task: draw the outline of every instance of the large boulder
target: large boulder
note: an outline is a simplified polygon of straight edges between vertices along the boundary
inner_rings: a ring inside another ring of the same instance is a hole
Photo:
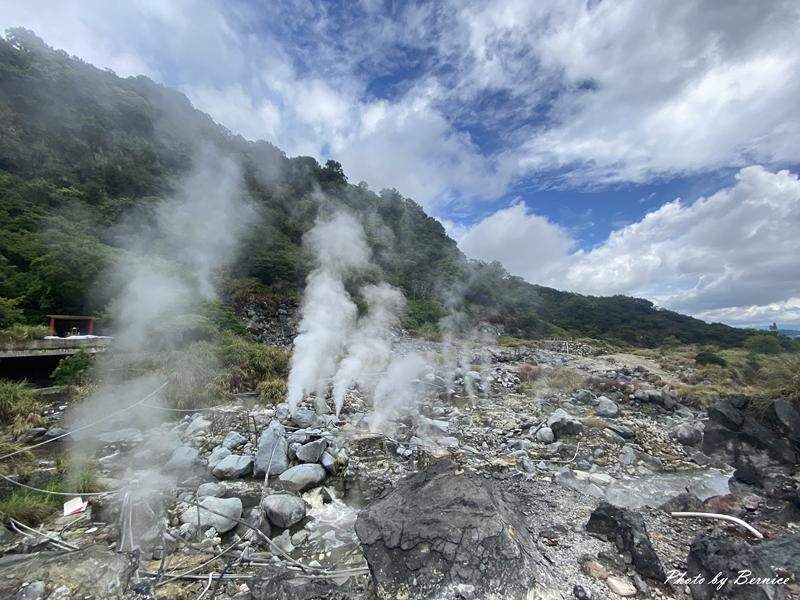
[[[291,417],[291,419],[299,428],[304,429],[311,427],[317,422],[317,413],[311,409],[303,407],[297,407]]]
[[[265,474],[269,467],[269,475],[279,475],[289,468],[288,447],[288,443],[285,437],[285,430],[279,421],[273,420],[268,427],[264,430],[259,438],[257,452],[255,460],[254,471],[256,476]]]
[[[302,464],[290,468],[280,474],[279,480],[285,488],[295,492],[303,491],[322,483],[325,479],[326,475],[325,469],[319,464]]]
[[[253,463],[253,456],[246,455],[230,454],[218,462],[212,469],[212,474],[219,479],[229,479],[241,477],[251,472]]]
[[[702,439],[702,432],[699,428],[694,426],[690,423],[681,423],[672,430],[673,437],[680,443],[687,446],[693,446],[699,443]]]
[[[577,435],[581,433],[583,429],[582,423],[563,409],[559,408],[551,414],[547,421],[547,425],[553,432],[557,439],[563,436]]]
[[[745,416],[743,412],[732,403],[731,399],[725,398],[719,400],[707,410],[710,419],[719,423],[729,429],[736,431],[740,430],[744,422]]]
[[[214,527],[218,533],[224,533],[236,527],[242,513],[242,501],[238,498],[220,498],[208,496],[199,501],[200,506],[191,506],[179,516],[182,523],[199,524],[201,530],[210,527]]]
[[[614,418],[618,416],[620,411],[618,405],[613,401],[605,396],[601,396],[597,398],[595,411],[598,416],[610,418]]]
[[[187,446],[180,446],[174,450],[170,458],[165,465],[164,470],[172,472],[185,472],[190,470],[197,464],[199,456],[198,449]]]
[[[800,413],[798,410],[797,404],[785,399],[776,399],[773,404],[773,410],[777,421],[781,424],[790,440],[797,444],[800,444]]]
[[[704,534],[697,537],[692,544],[687,559],[687,579],[696,579],[696,583],[690,583],[693,599],[698,600],[782,600],[788,598],[785,586],[777,580],[787,574],[797,577],[800,573],[800,535],[794,534],[752,546],[744,542],[737,542],[728,538],[716,538]],[[749,572],[749,577],[760,578],[759,582],[750,584],[742,577],[744,572]],[[725,581],[724,585],[715,585],[710,582],[715,578],[717,582]]]
[[[297,448],[296,455],[298,460],[305,463],[315,463],[319,461],[328,444],[327,440],[322,438],[303,444]]]
[[[235,431],[230,431],[223,440],[222,445],[230,450],[233,450],[245,444],[247,440],[244,436],[239,433]]]
[[[359,514],[355,527],[372,575],[378,597],[416,599],[453,596],[460,587],[471,588],[475,598],[526,598],[531,591],[541,586],[555,586],[555,579],[521,516],[524,509],[493,480],[460,469],[451,461],[440,461],[427,469],[403,479],[390,491]]]
[[[209,469],[213,470],[222,460],[232,455],[232,452],[227,448],[220,445],[215,447],[209,455],[207,460]]]
[[[637,572],[643,576],[663,583],[666,575],[660,560],[652,547],[642,516],[631,510],[616,507],[607,502],[601,502],[597,508],[593,511],[586,526],[588,532],[607,541],[614,542],[620,552],[631,557],[632,563]]]
[[[305,517],[306,513],[305,502],[299,497],[288,494],[272,494],[265,497],[262,501],[261,506],[270,522],[280,528],[287,528],[297,523]]]

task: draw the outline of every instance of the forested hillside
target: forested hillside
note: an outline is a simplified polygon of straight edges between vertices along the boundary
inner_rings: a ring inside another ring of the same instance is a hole
[[[394,190],[370,191],[365,184],[351,185],[339,164],[332,160],[323,165],[309,157],[290,158],[267,141],[251,142],[233,134],[193,107],[185,96],[142,77],[123,79],[50,48],[29,31],[12,30],[0,42],[0,328],[19,320],[39,323],[45,313],[103,313],[115,291],[102,277],[109,260],[122,250],[119,241],[136,224],[147,223],[158,203],[169,195],[199,148],[209,145],[240,163],[257,212],[233,269],[223,275],[231,298],[244,291],[270,298],[297,297],[311,264],[302,249],[302,238],[320,211],[343,205],[361,216],[382,278],[401,288],[409,300],[408,327],[431,331],[453,306],[472,318],[503,324],[510,335],[528,337],[555,333],[622,340],[637,345],[655,345],[671,335],[681,341],[740,345],[748,333],[722,325],[713,325],[655,307],[645,300],[624,297],[594,298],[532,285],[507,273],[500,265],[468,261],[436,220],[426,215],[419,205]]]

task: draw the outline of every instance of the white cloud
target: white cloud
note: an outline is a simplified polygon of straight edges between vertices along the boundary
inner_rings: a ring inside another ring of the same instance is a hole
[[[537,282],[549,278],[549,274],[556,265],[560,264],[573,248],[576,243],[564,229],[541,216],[530,213],[522,202],[517,202],[509,207],[497,211],[463,232],[457,240],[461,249],[470,257],[500,261],[511,273],[523,276],[530,281]]]
[[[0,26],[29,26],[52,45],[125,75],[143,73],[184,90],[192,100],[229,128],[248,137],[266,137],[289,153],[339,159],[355,181],[365,179],[375,188],[394,186],[435,211],[450,199],[471,200],[498,197],[515,177],[534,175],[539,180],[566,179],[569,185],[591,186],[760,163],[779,166],[800,156],[800,46],[796,42],[800,6],[791,0],[733,3],[722,9],[706,2],[583,2],[536,3],[523,0],[407,5],[340,12],[328,4],[252,7],[195,0],[118,3],[82,0],[74,2],[6,3]],[[411,73],[397,82],[392,92],[378,97],[370,87],[372,79],[393,75],[397,69]],[[466,125],[489,131],[497,144],[481,148],[463,130]]]
[[[723,319],[727,322],[749,324],[771,320],[800,322],[800,183],[797,176],[787,171],[771,172],[758,165],[740,170],[733,185],[689,205],[677,200],[665,204],[635,223],[614,231],[604,243],[590,251],[570,252],[572,241],[564,230],[541,217],[530,213],[520,204],[498,211],[460,235],[460,247],[471,257],[500,261],[512,272],[536,283],[597,295],[622,293],[647,297],[666,307],[711,319]]]
[[[567,2],[545,8],[536,3],[506,0],[476,8],[464,8],[458,15],[470,38],[465,47],[473,58],[468,74],[459,76],[474,95],[488,88],[505,90],[528,107],[527,119],[545,112],[548,118],[524,127],[518,147],[507,147],[503,160],[517,161],[520,173],[566,168],[570,182],[591,185],[622,181],[644,181],[652,177],[764,162],[774,164],[795,161],[800,153],[800,80],[795,75],[800,68],[800,47],[796,42],[800,8],[795,1],[727,4],[724,9],[706,2],[639,2],[635,0],[590,3]],[[559,92],[552,104],[542,103],[543,92]]]

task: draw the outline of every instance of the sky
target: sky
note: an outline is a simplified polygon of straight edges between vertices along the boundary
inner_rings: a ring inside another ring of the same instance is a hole
[[[512,273],[538,284],[595,295],[625,294],[648,298],[663,307],[732,325],[800,327],[800,43],[800,4],[793,0],[671,1],[597,0],[450,2],[265,2],[186,0],[27,2],[0,1],[0,27],[26,26],[53,46],[123,76],[143,74],[185,93],[196,107],[244,138],[269,140],[288,154],[339,160],[351,182],[365,181],[372,189],[395,188],[438,218],[468,257],[500,261]]]

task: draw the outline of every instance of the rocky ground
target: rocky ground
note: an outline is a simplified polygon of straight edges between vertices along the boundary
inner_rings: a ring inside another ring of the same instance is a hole
[[[800,417],[790,403],[781,401],[757,412],[744,398],[721,399],[706,411],[683,405],[673,386],[678,378],[653,364],[628,355],[601,356],[521,346],[475,348],[467,369],[453,369],[436,360],[443,348],[432,342],[399,340],[398,352],[419,351],[430,357],[431,370],[421,383],[418,403],[399,414],[379,432],[369,430],[369,408],[356,391],[348,397],[341,418],[316,414],[308,403],[291,416],[286,405],[265,407],[248,398],[204,411],[180,415],[148,430],[123,426],[93,434],[106,485],[117,492],[91,497],[87,513],[51,519],[38,530],[2,531],[0,597],[32,599],[83,598],[606,598],[782,598],[799,596],[800,552],[797,450],[800,439]],[[718,513],[742,518],[763,536],[763,541],[738,524],[720,520],[672,517],[673,511]],[[733,585],[743,568],[762,580],[752,585]]]

